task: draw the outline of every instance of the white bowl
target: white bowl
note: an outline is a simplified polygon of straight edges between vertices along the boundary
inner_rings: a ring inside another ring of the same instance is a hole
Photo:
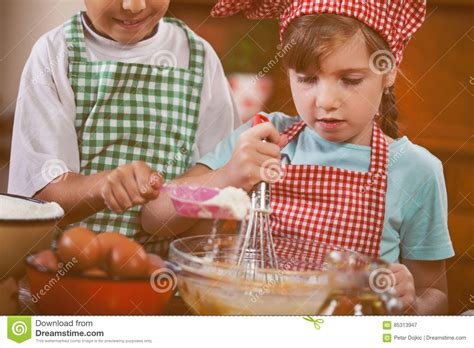
[[[14,277],[19,278],[25,274],[25,266],[24,261],[25,257],[50,247],[52,240],[55,227],[64,215],[64,211],[57,204],[15,195],[5,194],[0,194],[0,253],[1,257],[0,268],[0,281],[9,277]],[[20,202],[24,202],[24,208],[16,203]],[[52,209],[44,209],[48,204]],[[21,213],[22,209],[26,210]],[[13,206],[15,210],[11,209]]]

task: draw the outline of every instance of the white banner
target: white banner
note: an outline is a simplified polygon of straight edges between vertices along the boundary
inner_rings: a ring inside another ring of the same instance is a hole
[[[143,346],[154,347],[221,347],[308,347],[317,347],[322,343],[335,347],[389,347],[393,346],[414,347],[474,347],[474,317],[466,316],[439,316],[423,317],[417,316],[371,317],[224,317],[176,316],[158,316],[154,317],[136,316],[120,316],[108,317],[78,316],[74,317],[38,316],[28,317],[0,317],[0,347],[29,347],[33,346],[48,347],[84,346],[91,347]]]

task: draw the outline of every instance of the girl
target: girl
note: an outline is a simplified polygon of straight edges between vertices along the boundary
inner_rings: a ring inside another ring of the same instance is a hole
[[[164,179],[169,180],[180,174],[200,157],[209,151],[238,125],[238,121],[227,82],[220,61],[210,45],[194,33],[181,21],[163,17],[169,6],[169,0],[85,0],[86,11],[74,16],[64,24],[41,37],[34,47],[23,72],[16,109],[10,169],[9,192],[58,202],[66,212],[63,224],[77,223],[98,232],[115,231],[138,239],[153,251],[153,242],[148,234],[141,234],[141,226],[138,218],[139,206],[158,196],[161,179],[149,181],[153,173],[159,173]]]
[[[271,122],[252,127],[246,123],[207,155],[178,182],[220,187],[235,186],[249,190],[259,181],[273,181],[271,228],[274,235],[293,238],[306,238],[316,242],[330,243],[389,261],[396,283],[395,289],[407,312],[421,314],[445,313],[447,309],[445,259],[454,255],[447,227],[446,192],[441,162],[425,149],[410,142],[407,137],[399,138],[396,126],[397,115],[393,93],[397,65],[401,62],[404,48],[412,35],[422,24],[425,14],[425,3],[420,1],[314,1],[242,2],[221,0],[214,9],[214,15],[226,15],[242,9],[251,19],[279,15],[283,47],[291,47],[284,59],[298,116],[292,117],[276,112],[268,115]],[[164,195],[144,206],[142,220],[144,228],[151,233],[164,220],[175,234],[192,227],[193,221],[177,218]],[[379,53],[388,65],[377,62]]]

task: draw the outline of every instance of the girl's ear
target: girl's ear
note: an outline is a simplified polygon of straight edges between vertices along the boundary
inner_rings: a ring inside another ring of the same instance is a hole
[[[384,76],[383,87],[385,88],[392,87],[394,84],[396,80],[397,74],[397,69],[395,66],[393,69]]]

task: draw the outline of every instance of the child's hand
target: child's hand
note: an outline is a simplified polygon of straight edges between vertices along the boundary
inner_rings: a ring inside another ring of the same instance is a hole
[[[416,312],[415,308],[416,298],[416,294],[414,280],[413,276],[405,265],[396,263],[391,263],[393,264],[389,264],[388,269],[394,273],[395,279],[395,295],[401,302],[403,311]]]
[[[156,172],[144,162],[138,161],[120,166],[113,170],[107,175],[107,179],[101,192],[105,203],[114,213],[122,213],[134,206],[144,204],[151,200],[155,199],[159,196],[160,188],[163,183],[163,179],[160,174]]]
[[[260,181],[273,182],[281,177],[280,160],[280,154],[281,148],[285,146],[287,142],[287,136],[281,136],[273,124],[267,122],[255,126],[241,134],[236,144],[232,157],[226,166],[222,167],[230,185],[241,187],[247,191]],[[267,142],[261,142],[264,138]]]

